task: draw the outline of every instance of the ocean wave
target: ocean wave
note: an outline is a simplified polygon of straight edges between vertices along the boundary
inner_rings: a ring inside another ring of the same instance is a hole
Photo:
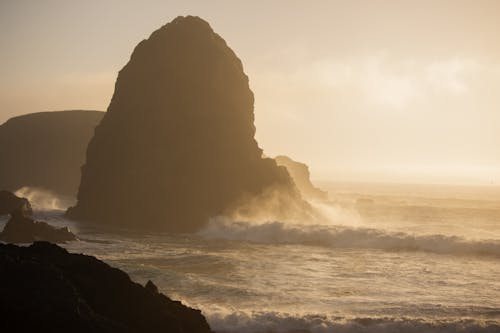
[[[356,227],[321,225],[292,225],[278,221],[259,224],[231,220],[223,218],[211,219],[207,226],[197,234],[207,239],[214,239],[235,240],[274,244],[300,244],[331,247],[336,248],[353,248],[410,251],[421,251],[444,254],[500,256],[500,240],[469,240],[456,236],[451,236],[439,234],[427,235],[416,235],[400,232],[391,232],[379,229]]]
[[[204,311],[203,312],[214,331],[221,333],[336,333],[394,333],[398,332],[413,333],[491,333],[500,331],[500,322],[492,320],[458,319],[436,319],[436,320],[413,318],[367,317],[350,318],[320,314],[293,314],[277,312],[255,311],[237,311],[233,312],[221,311]]]

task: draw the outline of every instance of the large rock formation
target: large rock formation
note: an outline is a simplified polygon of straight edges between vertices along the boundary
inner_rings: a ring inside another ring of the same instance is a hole
[[[63,243],[69,241],[77,240],[76,236],[66,227],[58,228],[52,226],[45,222],[36,221],[31,218],[32,210],[30,202],[25,198],[20,198],[10,192],[1,190],[0,193],[0,216],[7,214],[11,216],[0,234],[0,240],[11,243],[29,243],[40,240],[50,241],[56,243]]]
[[[50,190],[59,194],[75,196],[77,192],[80,179],[80,169],[85,159],[86,148],[96,126],[101,119],[104,113],[96,111],[62,111],[34,113],[12,118],[0,126],[0,187],[8,190],[13,191],[25,186],[42,188]]]
[[[108,111],[97,128],[88,148],[86,162],[83,168],[77,204],[67,212],[72,218],[133,226],[149,226],[179,232],[196,230],[211,217],[226,212],[240,197],[257,195],[270,187],[279,188],[296,200],[302,200],[285,168],[278,167],[273,159],[262,158],[262,152],[254,138],[255,133],[253,107],[254,98],[241,62],[221,37],[212,30],[208,23],[197,17],[187,16],[178,18],[154,32],[149,38],[139,43],[126,66],[120,71]]]
[[[126,273],[92,257],[79,254],[71,254],[56,245],[44,242],[36,242],[28,247],[0,244],[0,312],[2,316],[0,322],[0,332],[46,332],[63,333],[72,332],[79,333],[94,332],[99,333],[132,332],[211,333],[210,328],[199,310],[192,309],[170,299],[157,291],[156,287],[150,282],[144,287],[131,281]]]
[[[304,198],[308,199],[319,200],[327,200],[328,196],[327,192],[315,187],[313,183],[311,182],[309,169],[307,165],[303,163],[292,160],[290,157],[282,155],[275,157],[275,160],[278,165],[286,167],[289,173],[293,179],[296,185]]]

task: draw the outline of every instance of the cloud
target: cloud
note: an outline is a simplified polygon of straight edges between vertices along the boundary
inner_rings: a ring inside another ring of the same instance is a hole
[[[303,91],[328,91],[332,92],[346,89],[368,104],[395,109],[402,109],[419,99],[433,98],[437,95],[454,95],[467,94],[474,80],[480,73],[484,66],[472,59],[453,58],[432,62],[416,61],[412,59],[393,59],[385,53],[380,53],[369,57],[353,58],[346,62],[341,62],[334,59],[325,59],[302,63],[290,74],[283,74],[287,77],[282,79],[287,82],[287,86],[302,87]]]
[[[358,84],[367,99],[372,103],[384,106],[388,106],[394,108],[401,108],[407,105],[411,100],[419,95],[419,87],[414,77],[399,68],[392,69],[384,63],[384,57],[374,57],[376,58],[366,60],[362,65],[358,74]]]
[[[468,79],[470,75],[475,73],[481,69],[479,64],[473,60],[455,58],[450,60],[432,63],[427,66],[425,70],[427,82],[434,91],[438,93],[445,92],[445,93],[458,94],[466,93],[469,89]]]

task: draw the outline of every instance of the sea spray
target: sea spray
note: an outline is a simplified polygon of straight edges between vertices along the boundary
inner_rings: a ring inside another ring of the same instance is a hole
[[[500,324],[496,321],[482,321],[470,319],[444,320],[429,320],[417,318],[364,317],[357,317],[351,318],[331,315],[307,313],[303,314],[285,313],[274,311],[217,311],[203,310],[213,330],[223,333],[300,333],[391,333],[395,332],[416,333],[454,333],[458,332],[467,333],[496,333],[500,331]]]
[[[52,192],[44,189],[32,187],[23,187],[14,192],[17,196],[25,198],[29,200],[32,206],[36,210],[56,210],[61,211],[67,209],[71,205],[74,200],[73,198],[59,196]]]

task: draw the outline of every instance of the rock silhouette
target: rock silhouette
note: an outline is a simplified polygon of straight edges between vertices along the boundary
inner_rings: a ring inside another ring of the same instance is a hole
[[[9,214],[12,216],[30,216],[32,213],[32,208],[30,202],[26,198],[22,198],[18,197],[14,194],[8,191],[0,190],[0,216],[3,215]]]
[[[80,180],[80,169],[85,159],[86,148],[96,126],[105,113],[96,111],[60,111],[34,113],[12,118],[0,126],[0,187],[8,190],[13,191],[25,186],[43,188],[54,192],[58,194],[76,196]]]
[[[86,163],[82,169],[82,177],[76,206],[68,210],[68,215],[76,219],[132,226],[160,228],[175,232],[187,232],[199,229],[210,217],[223,213],[240,197],[257,195],[269,187],[277,186],[294,200],[302,200],[285,168],[278,167],[273,159],[262,158],[262,151],[254,138],[255,131],[253,107],[254,98],[240,60],[221,37],[214,32],[207,22],[197,17],[179,17],[152,33],[150,37],[137,45],[128,63],[119,73],[111,102],[88,147]]]
[[[36,221],[30,218],[32,211],[31,205],[26,198],[20,198],[8,191],[0,191],[0,215],[9,214],[11,217],[0,234],[0,240],[12,243],[30,243],[39,240],[52,241],[50,242],[61,243],[78,239],[67,227],[60,228],[56,228],[44,222]]]
[[[212,332],[199,310],[191,309],[159,293],[153,283],[149,282],[147,288],[131,281],[126,273],[90,256],[69,253],[59,246],[45,242],[36,242],[28,247],[0,244],[0,312],[2,316],[0,323],[0,332],[52,332],[59,333],[74,332],[78,333],[91,332],[101,333],[122,332],[175,332],[207,333]]]
[[[311,181],[309,169],[307,165],[303,163],[292,160],[290,157],[282,155],[275,157],[275,160],[278,165],[286,167],[290,175],[293,179],[296,185],[304,198],[308,199],[312,199],[327,200],[328,196],[327,192],[320,189],[314,186]]]

